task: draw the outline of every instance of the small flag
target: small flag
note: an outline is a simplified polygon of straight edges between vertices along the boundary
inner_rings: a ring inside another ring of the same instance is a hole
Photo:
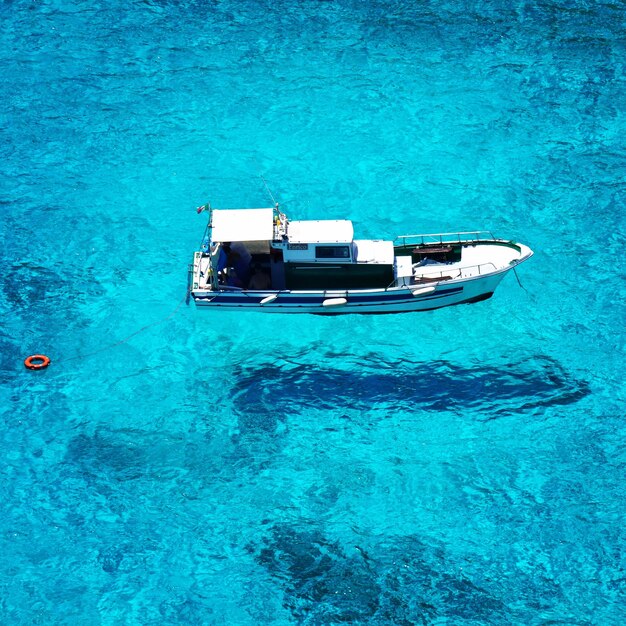
[[[197,207],[196,211],[198,215],[199,214],[202,213],[207,207],[207,205],[204,205]]]

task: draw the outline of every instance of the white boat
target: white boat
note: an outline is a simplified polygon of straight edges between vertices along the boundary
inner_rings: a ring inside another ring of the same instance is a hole
[[[355,239],[352,222],[348,220],[289,220],[276,203],[274,208],[236,209],[212,209],[209,204],[198,210],[208,210],[209,220],[201,248],[195,252],[190,272],[190,294],[198,307],[238,311],[245,310],[279,313],[341,314],[346,313],[388,313],[430,310],[457,304],[476,302],[489,298],[505,275],[534,254],[528,246],[508,240],[498,239],[486,231],[408,235],[398,236],[395,241]]]

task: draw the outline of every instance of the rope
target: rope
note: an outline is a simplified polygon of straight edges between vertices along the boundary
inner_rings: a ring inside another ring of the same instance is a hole
[[[185,295],[173,310],[167,315],[142,327],[114,343],[103,347],[91,352],[57,360],[55,358],[55,362],[65,362],[78,359],[81,359],[95,355],[125,343],[133,337],[150,328],[166,321],[174,316],[186,301],[190,292],[189,288]]]
[[[259,174],[260,177],[271,199],[275,206],[279,206],[275,199],[265,180],[265,179],[262,174]]]
[[[513,268],[514,274],[520,287],[527,293],[529,292],[523,287],[523,286],[519,278],[517,273],[516,268]]]

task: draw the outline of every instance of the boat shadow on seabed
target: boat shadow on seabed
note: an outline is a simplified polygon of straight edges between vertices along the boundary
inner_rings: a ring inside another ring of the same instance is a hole
[[[478,420],[485,421],[520,412],[574,403],[590,394],[589,384],[572,376],[557,362],[545,356],[528,358],[506,366],[486,365],[460,366],[444,360],[411,364],[383,362],[376,354],[361,362],[359,368],[350,370],[316,366],[310,363],[267,364],[236,368],[233,398],[236,411],[247,430],[273,430],[278,416],[297,413],[311,409],[334,410],[378,411],[390,414],[403,411],[463,411],[478,416]]]

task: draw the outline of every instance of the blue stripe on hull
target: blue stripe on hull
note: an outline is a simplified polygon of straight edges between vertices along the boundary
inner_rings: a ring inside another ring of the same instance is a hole
[[[348,301],[346,306],[396,304],[416,302],[416,298],[410,293],[392,293],[385,295],[378,294],[364,295],[345,295]],[[199,304],[206,300],[208,305],[221,306],[235,306],[254,307],[259,306],[261,301],[266,295],[260,296],[219,293],[215,295],[196,296],[195,301]],[[281,299],[280,295],[267,307],[268,309],[283,306],[321,306],[324,301],[333,295],[311,296],[295,296],[285,293]],[[457,287],[440,290],[429,295],[417,297],[419,302],[439,299],[463,293],[463,287]]]

